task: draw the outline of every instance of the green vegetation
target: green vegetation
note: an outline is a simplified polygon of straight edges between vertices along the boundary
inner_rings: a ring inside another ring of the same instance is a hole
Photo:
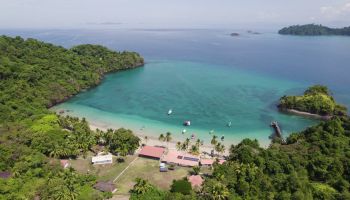
[[[86,155],[98,144],[121,156],[131,153],[137,148],[139,141],[130,131],[125,129],[91,132],[85,119],[58,116],[50,112],[47,108],[81,91],[99,83],[104,73],[134,67],[144,63],[139,54],[126,52],[120,53],[111,51],[103,47],[94,45],[84,45],[68,49],[30,39],[24,41],[21,37],[12,38],[1,36],[0,42],[0,172],[11,172],[11,178],[0,178],[0,199],[33,199],[38,196],[42,199],[101,199],[111,196],[92,189],[97,177],[87,174],[80,174],[71,169],[63,170],[59,165],[58,158],[73,158]],[[228,161],[221,165],[215,163],[213,173],[205,178],[204,186],[197,192],[174,189],[179,181],[175,181],[171,190],[167,191],[173,179],[184,176],[192,169],[185,169],[170,171],[165,174],[156,173],[160,164],[154,160],[139,159],[120,178],[121,190],[133,185],[131,177],[140,177],[150,181],[138,179],[131,193],[131,199],[167,199],[171,200],[198,199],[291,199],[295,200],[322,199],[336,199],[345,200],[350,198],[350,121],[345,108],[336,104],[325,86],[310,87],[302,97],[283,97],[285,108],[298,109],[324,115],[336,115],[331,119],[298,133],[291,134],[286,140],[285,145],[274,141],[268,149],[261,148],[256,140],[245,139],[241,143],[231,146]],[[191,141],[187,138],[184,143],[177,144],[177,148],[187,150]],[[213,137],[212,144],[214,149],[219,152],[222,145]],[[160,189],[154,186],[154,182],[162,182]],[[172,140],[169,133],[166,141]],[[199,140],[194,146],[199,147]]]
[[[280,100],[278,107],[283,110],[288,109],[292,109],[296,110],[324,116],[334,116],[332,115],[340,116],[344,116],[348,113],[346,107],[336,103],[334,99],[331,95],[330,92],[326,86],[316,85],[309,88],[305,91],[303,96],[283,96]]]
[[[135,150],[139,147],[140,142],[140,138],[134,135],[133,134],[131,130],[127,130],[123,128],[113,131],[112,129],[108,129],[107,132],[99,131],[97,131],[98,135],[97,133],[98,142],[100,145],[104,145],[108,147],[109,151],[112,153],[122,155],[120,156],[125,156],[129,154],[133,154]]]
[[[289,35],[299,35],[310,36],[329,35],[339,35],[350,36],[350,27],[338,28],[330,28],[325,26],[312,24],[309,24],[305,25],[296,25],[288,27],[282,28],[284,29],[279,30],[278,34]]]
[[[135,178],[138,177],[148,181],[148,182],[162,190],[167,190],[171,187],[173,179],[177,180],[181,179],[189,174],[192,169],[190,168],[174,166],[174,170],[170,170],[167,172],[159,172],[159,161],[151,159],[139,157],[130,166],[123,174],[123,175],[119,177],[117,181],[116,180],[118,190],[115,194],[126,195],[132,188],[135,183]],[[111,171],[113,173],[107,173],[114,177],[115,177],[125,168],[124,164],[124,168],[120,168],[120,171],[115,170],[115,166]],[[97,178],[100,179],[100,177]]]
[[[37,196],[43,199],[83,199],[87,197],[91,199],[102,199],[104,194],[93,190],[91,186],[95,183],[95,176],[78,174],[73,169],[63,170],[60,166],[57,158],[74,158],[80,155],[86,155],[96,144],[106,142],[106,147],[115,153],[123,154],[132,153],[137,147],[139,141],[130,131],[122,129],[105,133],[101,131],[95,132],[90,130],[88,124],[85,119],[58,116],[50,112],[48,108],[76,94],[83,89],[87,89],[98,84],[106,73],[114,71],[137,67],[143,64],[143,60],[137,53],[127,52],[115,52],[98,45],[82,45],[69,49],[31,39],[25,40],[19,37],[14,38],[1,36],[0,41],[0,165],[0,172],[11,172],[11,177],[6,179],[0,178],[0,199],[33,199]]]
[[[186,180],[182,180],[174,181],[172,187],[172,192],[158,189],[158,188],[153,185],[150,184],[147,180],[141,179],[137,179],[133,189],[130,191],[131,195],[130,199],[133,200],[165,200],[163,199],[170,200],[197,200],[196,195],[192,190],[190,183]]]
[[[266,149],[260,147],[257,140],[244,139],[241,143],[231,146],[228,161],[221,165],[215,164],[213,174],[205,178],[205,182],[201,190],[194,194],[192,193],[185,195],[178,193],[178,190],[162,191],[163,199],[201,199],[205,200],[214,199],[272,199],[281,200],[288,199],[303,200],[320,199],[327,200],[338,199],[343,200],[350,199],[350,195],[349,191],[350,187],[350,121],[349,117],[336,118],[336,117],[331,120],[322,122],[318,125],[309,128],[299,133],[294,133],[289,136],[286,144],[272,143],[270,147]],[[147,195],[156,195],[151,192]],[[139,195],[140,199],[142,199],[142,195]]]
[[[188,181],[187,179],[184,179],[180,180],[174,180],[171,186],[171,187],[170,191],[174,193],[180,193],[186,195],[190,194],[192,190],[192,186],[191,185]]]

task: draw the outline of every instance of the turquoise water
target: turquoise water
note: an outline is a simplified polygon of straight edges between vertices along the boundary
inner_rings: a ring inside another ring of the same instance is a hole
[[[115,50],[128,50],[140,52],[148,63],[142,68],[108,75],[101,85],[81,94],[54,108],[73,110],[68,114],[84,117],[99,126],[115,128],[122,127],[130,128],[141,134],[157,136],[168,131],[172,132],[174,137],[181,140],[194,134],[208,142],[210,137],[209,131],[214,130],[217,136],[225,135],[225,143],[236,143],[246,137],[259,139],[260,143],[267,145],[272,131],[268,124],[273,120],[279,121],[286,136],[293,131],[299,131],[318,122],[313,120],[279,113],[274,106],[283,94],[293,95],[302,93],[306,87],[315,84],[323,84],[329,86],[337,101],[350,107],[350,53],[350,37],[329,36],[325,37],[310,37],[284,36],[276,34],[276,30],[254,30],[263,34],[257,35],[248,34],[246,30],[232,29],[110,29],[107,30],[0,30],[1,34],[16,35],[35,38],[67,47],[86,43],[101,44]],[[183,120],[191,120],[192,124],[184,135],[181,134]],[[240,33],[239,37],[228,36],[233,32]],[[167,116],[168,109],[173,109],[173,115]],[[231,128],[225,127],[229,121],[233,122]]]
[[[167,61],[151,61],[143,67],[129,71],[125,71],[109,75],[105,79],[100,86],[78,95],[67,102],[60,105],[54,109],[71,109],[70,115],[83,116],[101,126],[110,127],[125,127],[133,129],[139,133],[157,136],[168,131],[172,132],[175,139],[184,139],[194,134],[208,143],[211,137],[209,133],[212,129],[217,136],[225,135],[225,143],[236,143],[245,138],[258,138],[262,144],[268,144],[272,131],[269,126],[270,121],[278,120],[286,134],[297,131],[316,123],[316,121],[295,116],[281,114],[275,109],[275,104],[279,97],[294,90],[308,86],[301,83],[279,79],[254,73],[248,73],[240,70],[218,65],[207,64],[195,62]],[[186,128],[181,124],[186,120],[191,120],[191,126]],[[166,115],[169,109],[173,110],[173,115]],[[227,127],[227,122],[232,122],[232,127]],[[184,134],[181,133],[184,128],[188,131]]]

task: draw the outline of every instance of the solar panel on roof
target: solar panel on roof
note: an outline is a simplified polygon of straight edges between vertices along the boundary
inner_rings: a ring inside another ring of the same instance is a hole
[[[197,162],[198,161],[200,160],[197,158],[188,157],[184,157],[184,160],[188,160]]]

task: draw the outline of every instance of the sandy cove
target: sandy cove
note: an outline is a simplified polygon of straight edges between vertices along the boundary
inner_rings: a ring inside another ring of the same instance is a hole
[[[141,140],[142,144],[145,144],[151,146],[164,146],[168,148],[169,149],[176,149],[176,143],[178,142],[182,142],[184,141],[174,140],[173,140],[167,143],[168,142],[163,142],[158,140],[156,137],[144,134],[141,134],[141,133],[137,131],[133,131],[134,134],[138,136]],[[200,146],[200,153],[203,154],[211,154],[209,153],[213,150],[213,146],[207,144],[203,144],[205,145]],[[104,125],[95,124],[90,122],[89,125],[91,130],[94,130],[98,129],[104,131],[113,127],[102,126]],[[226,149],[224,153],[223,154],[224,156],[228,156],[229,154],[229,148],[230,146],[225,145]],[[194,144],[196,139],[190,141],[190,144]],[[147,140],[146,141],[145,136],[147,136]]]

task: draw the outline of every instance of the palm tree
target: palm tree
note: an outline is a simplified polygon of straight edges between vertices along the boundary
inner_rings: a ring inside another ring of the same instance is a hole
[[[190,139],[188,138],[186,138],[186,141],[185,139],[184,143],[186,147],[187,150],[188,148],[190,143]]]
[[[221,154],[225,152],[225,146],[219,142],[219,144],[218,142],[215,146],[215,150],[219,153]]]
[[[186,151],[188,147],[186,144],[187,143],[182,143],[181,145],[181,149],[182,151]]]
[[[201,170],[200,166],[195,166],[191,169],[193,169],[193,173],[194,175],[198,175],[200,172],[200,168]]]
[[[220,153],[223,154],[225,152],[226,148],[222,143],[220,150],[221,150]]]
[[[142,194],[146,193],[149,189],[151,189],[152,186],[147,182],[149,181],[140,178],[136,178],[136,183],[133,188],[133,192],[137,193],[138,194]]]
[[[217,140],[218,137],[215,135],[213,135],[211,142],[211,144],[215,146],[216,145],[218,141]]]
[[[222,183],[218,182],[214,183],[207,188],[209,194],[208,194],[211,199],[216,200],[225,200],[227,199],[229,195],[229,191],[228,190]]]
[[[178,141],[176,144],[176,149],[179,151],[181,151],[182,143]]]
[[[147,146],[148,137],[149,136],[145,136],[144,139],[145,139],[145,143]]]
[[[198,149],[197,145],[192,145],[190,150],[190,154],[191,153],[195,155],[198,155],[199,153],[199,147]]]
[[[199,149],[199,147],[201,144],[201,140],[199,139],[197,139],[195,144]]]
[[[167,143],[167,147],[168,145],[168,141],[169,143],[172,139],[171,134],[170,132],[167,132],[165,138],[164,139]]]
[[[218,142],[217,140],[217,136],[215,135],[213,135],[211,142],[211,143],[213,146],[213,150],[215,150],[215,147]]]
[[[197,147],[198,151],[199,154],[200,151],[200,146],[203,145],[203,141],[202,141],[199,139],[197,139],[195,145]]]
[[[165,139],[165,138],[164,134],[160,134],[159,138],[157,139],[163,143]]]

